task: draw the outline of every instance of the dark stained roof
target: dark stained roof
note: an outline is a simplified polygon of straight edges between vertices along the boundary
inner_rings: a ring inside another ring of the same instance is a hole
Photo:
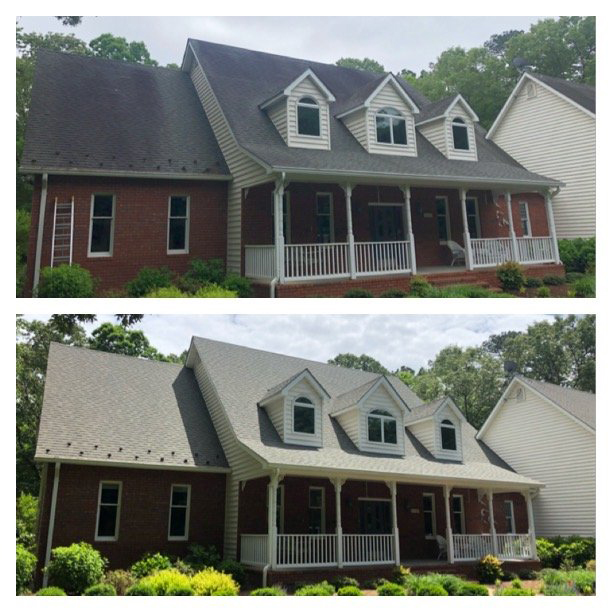
[[[493,143],[484,138],[485,132],[478,125],[475,131],[478,150],[478,161],[449,160],[417,131],[417,157],[369,154],[352,135],[343,122],[335,117],[339,109],[348,111],[347,104],[366,97],[384,77],[380,74],[190,39],[189,43],[204,70],[234,135],[241,146],[271,168],[344,173],[382,174],[390,176],[433,178],[445,178],[449,180],[476,179],[485,181],[547,185],[559,184],[557,181],[529,172]],[[288,147],[265,112],[259,106],[282,90],[294,79],[309,67],[328,88],[337,100],[330,105],[331,125],[331,150],[316,150]],[[431,103],[426,97],[402,79],[397,80],[419,108],[425,112]]]
[[[42,50],[38,53],[21,169],[38,173],[42,170],[63,169],[133,172],[185,175],[228,175],[229,172],[188,74],[182,71]]]
[[[457,94],[452,95],[444,98],[430,104],[422,110],[420,114],[416,118],[417,124],[443,115],[450,105],[456,98]]]
[[[595,87],[585,84],[540,74],[536,73],[529,73],[531,76],[549,86],[592,113],[596,113],[596,91]]]

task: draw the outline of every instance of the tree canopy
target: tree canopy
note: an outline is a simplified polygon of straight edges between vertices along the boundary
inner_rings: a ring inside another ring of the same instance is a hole
[[[383,65],[375,60],[366,57],[366,58],[361,59],[349,57],[343,57],[336,61],[336,65],[343,67],[357,69],[374,72],[384,73],[385,69]]]
[[[359,369],[368,372],[372,372],[382,374],[384,375],[390,372],[379,362],[375,359],[365,354],[358,356],[351,353],[338,354],[338,355],[332,359],[327,360],[329,364],[354,369]]]

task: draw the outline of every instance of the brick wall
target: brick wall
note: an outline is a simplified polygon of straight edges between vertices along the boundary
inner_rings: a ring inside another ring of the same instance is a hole
[[[42,249],[41,267],[50,265],[55,197],[60,202],[69,202],[73,195],[75,203],[73,261],[90,270],[100,281],[98,290],[120,289],[145,266],[155,267],[166,266],[176,273],[185,273],[191,258],[226,258],[227,187],[225,182],[89,177],[50,176],[49,180]],[[113,255],[109,257],[87,257],[92,193],[112,193],[116,195]],[[168,201],[171,195],[190,195],[190,221],[189,254],[167,255]],[[28,253],[27,289],[28,295],[32,288],[40,201],[41,177],[37,175],[34,189]]]

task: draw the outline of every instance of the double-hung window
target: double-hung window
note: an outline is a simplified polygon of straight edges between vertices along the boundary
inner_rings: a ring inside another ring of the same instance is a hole
[[[453,146],[455,150],[469,150],[468,128],[463,119],[459,118],[454,118],[452,124]]]
[[[519,202],[520,219],[522,231],[523,236],[531,236],[531,227],[529,211],[529,206],[527,202]]]
[[[168,239],[167,250],[169,254],[174,253],[189,253],[189,220],[190,198],[187,196],[170,196],[168,207]]]
[[[451,239],[450,220],[448,204],[448,199],[444,196],[435,197],[436,220],[437,224],[438,235],[440,243],[444,244]]]
[[[315,434],[315,407],[312,401],[305,397],[299,397],[294,401],[293,408],[293,433]]]
[[[171,489],[169,517],[168,536],[168,540],[187,540],[189,528],[190,496],[191,485],[176,484],[172,484]]]
[[[452,510],[453,532],[459,534],[465,533],[464,501],[462,495],[452,495]]]
[[[382,109],[376,113],[376,126],[377,142],[381,143],[399,145],[407,145],[406,119],[396,109],[387,107]]]
[[[115,196],[111,194],[93,194],[91,202],[89,247],[88,252],[88,257],[97,257],[112,256],[113,246],[114,221],[115,205]]]
[[[512,500],[504,500],[504,513],[505,521],[506,533],[516,533],[515,527],[514,506]]]
[[[456,431],[455,425],[448,419],[443,419],[440,425],[441,444],[442,450],[457,450]]]
[[[297,104],[298,133],[300,135],[320,137],[320,110],[316,100],[310,97],[302,97]]]
[[[316,197],[316,219],[317,243],[330,243],[334,241],[333,214],[333,210],[332,193],[319,193]]]
[[[325,506],[324,487],[309,487],[309,494],[308,519],[309,522],[308,532],[312,534],[320,534],[325,533]]]
[[[435,495],[432,493],[423,493],[423,507],[424,529],[425,537],[435,537],[436,533]]]
[[[109,482],[101,481],[99,488],[95,541],[116,541],[118,537],[121,494],[122,482]]]
[[[370,412],[367,419],[368,427],[368,440],[371,442],[377,442],[389,444],[397,444],[397,434],[396,419],[387,411],[377,409]]]

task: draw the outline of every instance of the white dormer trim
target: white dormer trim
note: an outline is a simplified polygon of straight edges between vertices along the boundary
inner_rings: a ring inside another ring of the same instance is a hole
[[[259,402],[260,406],[264,407],[277,400],[282,397],[286,397],[292,388],[303,381],[307,382],[317,391],[320,400],[330,399],[330,395],[309,370],[305,369],[288,380],[284,386],[271,395],[269,395]]]
[[[336,99],[333,94],[309,67],[308,69],[293,81],[281,92],[259,105],[260,109],[263,110],[274,104],[284,97],[289,97],[295,88],[306,79],[310,78],[315,84],[324,96],[328,103],[334,102]]]
[[[463,455],[462,425],[467,420],[451,399],[449,398],[443,402],[434,415],[433,422],[435,430],[434,433],[434,455],[437,459],[441,459],[457,461],[463,461]],[[443,449],[442,444],[442,422],[448,420],[454,425],[455,435],[456,450]]]
[[[457,94],[457,96],[453,100],[447,107],[444,113],[437,115],[436,116],[417,123],[415,124],[418,126],[424,125],[445,118],[443,119],[449,118],[453,108],[460,102],[464,108],[473,122],[479,122],[479,118],[475,112],[463,97],[461,94]]]
[[[401,413],[405,416],[404,409],[409,413],[411,410],[397,391],[383,374],[362,397],[353,404],[345,407],[343,409],[333,412],[332,416],[337,416],[354,409],[363,405],[376,390],[383,384],[385,388],[388,391],[395,403],[400,409]]]

